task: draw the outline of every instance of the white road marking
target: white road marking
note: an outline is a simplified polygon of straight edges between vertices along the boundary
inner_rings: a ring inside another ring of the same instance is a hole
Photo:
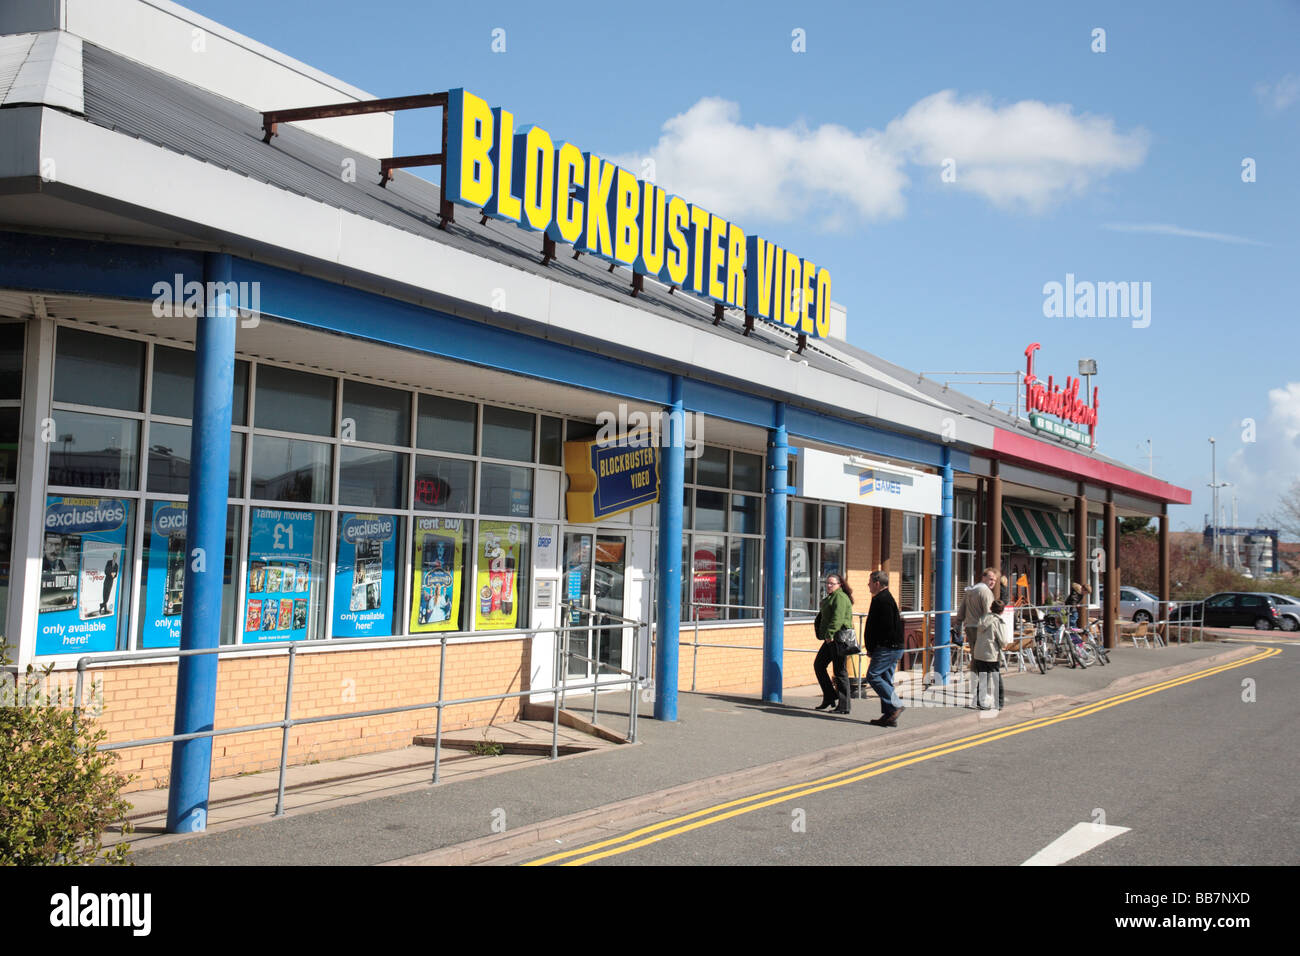
[[[1021,866],[1056,866],[1068,861],[1123,833],[1128,832],[1129,828],[1083,822],[1075,825],[1065,833],[1024,862]]]

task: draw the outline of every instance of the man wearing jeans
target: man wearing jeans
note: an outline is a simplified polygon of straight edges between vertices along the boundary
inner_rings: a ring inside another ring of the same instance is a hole
[[[870,664],[867,674],[867,682],[881,699],[882,713],[880,718],[869,721],[872,725],[894,727],[904,708],[893,686],[895,669],[904,651],[904,635],[903,622],[896,602],[888,589],[888,576],[880,571],[872,571],[868,586],[872,597],[866,623],[865,650],[870,656]]]

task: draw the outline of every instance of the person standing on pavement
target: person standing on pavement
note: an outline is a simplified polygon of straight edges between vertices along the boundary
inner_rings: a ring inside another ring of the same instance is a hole
[[[967,589],[963,595],[962,610],[962,624],[967,644],[973,653],[981,621],[989,612],[994,599],[993,587],[998,583],[999,573],[996,568],[988,567],[982,573],[981,582]]]
[[[831,713],[850,714],[846,655],[838,652],[835,636],[844,627],[853,628],[852,591],[838,574],[830,574],[825,581],[826,593],[814,622],[815,633],[822,643],[814,662],[815,673],[823,694],[823,700],[816,710],[834,708]],[[827,667],[834,664],[834,684],[827,674]]]
[[[1002,616],[1004,604],[996,599],[978,627],[976,640],[972,646],[973,668],[975,679],[974,696],[976,708],[980,710],[1002,709],[1003,693],[1000,670],[1001,649],[1010,641],[1007,625]]]
[[[895,670],[904,650],[904,633],[903,622],[896,602],[888,589],[888,575],[880,571],[873,571],[868,579],[872,598],[867,617],[864,651],[871,657],[866,679],[881,701],[882,713],[879,718],[869,721],[872,725],[895,727],[904,707],[893,686]]]

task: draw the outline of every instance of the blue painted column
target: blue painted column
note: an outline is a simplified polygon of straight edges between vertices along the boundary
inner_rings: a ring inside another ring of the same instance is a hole
[[[774,427],[768,432],[768,455],[766,471],[766,515],[764,549],[764,622],[762,696],[764,701],[778,703],[783,699],[783,663],[786,586],[786,553],[788,458],[789,453],[785,423],[785,403],[777,402],[774,411]],[[818,569],[809,569],[812,580],[817,581]]]
[[[941,467],[941,508],[936,535],[935,578],[934,592],[935,598],[935,644],[948,644],[951,632],[949,612],[952,608],[953,572],[952,567],[954,504],[954,490],[950,448],[946,445],[942,448]],[[945,646],[935,652],[935,670],[942,681],[946,682],[950,666],[950,649]]]
[[[685,437],[684,422],[683,385],[681,375],[674,375],[672,381],[671,404],[668,408],[668,427],[663,437],[658,518],[657,634],[656,638],[654,718],[664,721],[675,721],[677,717],[679,638],[681,603]]]
[[[181,634],[181,649],[212,648],[219,646],[221,629],[235,342],[238,317],[227,291],[215,291],[213,283],[228,283],[232,277],[230,255],[207,253],[204,261],[205,313],[197,319],[190,481],[187,514],[187,552]],[[206,830],[212,746],[211,737],[173,743],[167,819],[167,832],[192,832]],[[181,657],[178,672],[174,733],[181,734],[213,729],[218,665],[216,654]]]

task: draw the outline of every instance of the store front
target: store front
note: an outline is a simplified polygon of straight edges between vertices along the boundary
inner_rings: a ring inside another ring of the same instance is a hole
[[[512,143],[484,102],[456,89],[440,95],[450,126],[446,191],[400,171],[380,186],[380,157],[392,157],[392,114],[332,118],[305,129],[269,121],[247,91],[223,85],[244,70],[303,105],[370,98],[320,73],[304,93],[302,65],[231,35],[214,38],[208,59],[224,68],[188,76],[147,68],[153,8],[139,4],[140,29],[127,39],[51,26],[44,39],[64,50],[41,97],[0,110],[0,135],[25,146],[0,161],[0,592],[7,645],[16,661],[71,670],[82,655],[104,654],[105,727],[116,740],[171,734],[176,703],[198,694],[171,660],[140,656],[184,646],[300,645],[296,705],[311,713],[388,708],[427,696],[445,673],[448,699],[538,691],[620,668],[653,691],[656,717],[674,719],[677,688],[759,692],[769,700],[810,681],[811,624],[827,574],[843,574],[866,607],[866,575],[881,569],[922,636],[944,633],[955,593],[989,560],[1025,558],[1027,587],[1060,588],[1071,527],[1017,509],[1061,512],[1072,494],[1123,509],[1156,511],[1182,492],[1026,434],[979,406],[849,346],[828,271],[597,158],[582,166],[569,143],[553,151],[571,186],[512,214],[508,177],[484,177],[485,164]],[[206,700],[217,726],[281,719],[284,657],[258,652],[224,660]],[[428,709],[297,729],[290,759],[320,759],[404,745],[436,720]],[[214,774],[264,770],[278,759],[279,733],[252,732],[213,747]],[[444,729],[516,717],[518,699],[448,708]],[[690,421],[685,440],[630,442],[628,422]],[[167,746],[132,752],[140,786],[171,772]],[[589,208],[591,232],[557,195],[585,201],[594,182],[619,201]],[[568,662],[557,675],[557,627],[596,626],[570,635]],[[340,183],[336,170],[360,153],[365,175]],[[211,615],[199,615],[197,591],[219,584]],[[545,154],[546,140],[530,126],[521,147]],[[58,157],[58,182],[41,179],[42,160]],[[214,306],[238,297],[239,319]],[[999,529],[1031,522],[1015,540]]]

